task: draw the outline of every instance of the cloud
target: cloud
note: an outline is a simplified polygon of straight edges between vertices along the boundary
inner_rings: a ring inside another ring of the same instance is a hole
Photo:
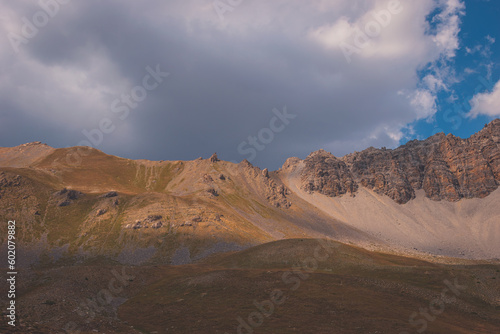
[[[321,147],[330,148],[335,155],[342,155],[365,146],[397,146],[407,124],[419,119],[432,118],[436,110],[435,99],[440,90],[447,89],[452,75],[438,64],[444,59],[452,59],[460,45],[458,38],[464,7],[462,1],[443,1],[341,0],[337,1],[313,0],[244,1],[220,18],[210,1],[150,1],[114,0],[105,2],[91,0],[83,2],[73,1],[59,8],[59,12],[16,54],[6,38],[0,44],[0,146],[15,145],[31,140],[41,140],[58,147],[75,145],[86,138],[81,131],[96,129],[101,119],[110,118],[117,129],[106,135],[98,148],[124,157],[162,160],[189,159],[210,155],[216,150],[222,159],[238,161],[248,157],[238,152],[238,145],[269,125],[274,107],[281,110],[284,105],[297,117],[258,154],[254,164],[277,169],[288,156],[304,156]],[[123,120],[111,111],[111,102],[141,83],[147,66],[157,66],[172,74]],[[5,33],[22,31],[24,17],[30,20],[41,7],[30,1],[2,2],[0,27]],[[348,63],[341,46],[344,42],[357,48]],[[356,34],[360,31],[368,37],[366,44],[356,44]],[[421,77],[418,71],[434,63],[434,72]],[[429,14],[437,12],[434,22],[428,22]]]
[[[500,81],[495,84],[492,92],[484,93],[480,93],[476,95],[471,99],[470,103],[472,108],[469,114],[470,117],[474,118],[480,115],[484,115],[492,117],[496,117],[500,116]]]
[[[491,44],[494,44],[496,40],[495,38],[489,35],[488,35],[485,37],[487,41]]]
[[[479,53],[482,57],[487,58],[491,57],[492,54],[491,47],[495,42],[495,38],[489,35],[488,35],[483,38],[487,41],[483,44],[477,44],[473,47],[465,47],[465,50],[468,55],[474,55],[478,53]]]
[[[433,40],[445,57],[450,58],[454,57],[456,51],[459,47],[459,40],[458,35],[460,31],[461,16],[465,15],[465,4],[460,0],[441,0],[442,11],[439,14],[435,16],[433,20],[437,25],[437,32],[433,38]]]
[[[436,76],[432,74],[429,74],[424,77],[423,77],[422,81],[429,90],[429,91],[434,93],[441,90],[446,90],[448,89],[446,84],[443,79]]]
[[[416,114],[416,119],[418,120],[422,119],[426,119],[432,116],[436,113],[437,109],[436,102],[436,97],[432,92],[428,90],[424,90],[420,89],[415,91],[409,96],[411,105],[415,108]]]

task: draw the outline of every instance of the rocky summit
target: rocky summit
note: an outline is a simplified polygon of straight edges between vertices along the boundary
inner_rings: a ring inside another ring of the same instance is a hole
[[[302,189],[311,192],[316,192],[333,197],[348,194],[354,195],[361,186],[372,190],[379,194],[387,195],[398,203],[406,203],[415,197],[415,190],[423,189],[427,197],[433,200],[457,201],[463,198],[482,198],[496,190],[500,182],[500,120],[496,119],[477,133],[466,139],[440,133],[422,141],[414,140],[394,150],[370,148],[338,158],[323,150],[313,152],[304,160],[305,166],[301,172]]]

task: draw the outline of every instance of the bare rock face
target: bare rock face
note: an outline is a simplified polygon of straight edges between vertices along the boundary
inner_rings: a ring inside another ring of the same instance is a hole
[[[307,191],[310,192],[316,191],[325,195],[334,197],[348,193],[352,193],[356,191],[358,186],[356,182],[354,182],[351,172],[345,163],[329,153],[323,150],[319,150],[310,154],[305,160],[305,167],[302,176],[302,188]]]
[[[268,188],[266,192],[266,198],[270,203],[276,207],[280,208],[288,208],[291,206],[291,202],[287,200],[288,191],[286,187],[282,184],[278,184],[272,179],[268,179]]]
[[[53,197],[59,200],[58,204],[56,204],[60,207],[63,207],[68,206],[74,201],[78,199],[83,196],[83,193],[82,193],[78,191],[65,188],[61,189],[63,190],[58,191],[53,194]]]
[[[419,182],[416,176],[419,172],[419,168],[410,163],[410,168],[406,171],[400,160],[410,159],[411,155],[393,159],[391,150],[370,148],[365,151],[344,157],[343,160],[349,168],[356,182],[367,188],[371,189],[380,194],[385,194],[394,200],[399,203],[404,203],[415,197],[415,194],[412,182],[416,184]]]
[[[269,178],[269,172],[267,168],[266,167],[263,171],[262,169],[262,174],[265,178]]]
[[[500,119],[496,119],[468,139],[462,139],[451,135],[437,134],[423,141],[414,140],[394,150],[369,148],[361,152],[357,152],[338,158],[323,150],[312,153],[304,160],[305,166],[301,173],[302,189],[311,192],[315,191],[333,197],[349,193],[354,194],[360,185],[381,194],[385,194],[400,204],[407,202],[415,197],[415,190],[423,189],[427,197],[434,200],[458,201],[462,198],[482,198],[495,191],[500,183]]]
[[[215,153],[208,159],[213,163],[220,161],[218,158],[216,153]]]

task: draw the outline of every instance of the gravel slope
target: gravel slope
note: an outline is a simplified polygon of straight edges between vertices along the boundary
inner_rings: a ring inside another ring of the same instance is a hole
[[[464,199],[457,202],[435,201],[426,198],[423,191],[418,191],[415,199],[403,205],[398,204],[387,196],[379,195],[365,188],[361,188],[354,197],[347,195],[340,197],[329,197],[316,193],[311,194],[300,189],[300,172],[304,164],[299,164],[294,170],[284,172],[280,174],[283,181],[293,193],[316,207],[334,219],[365,232],[384,241],[397,249],[473,259],[500,259],[500,204],[500,188],[484,199]]]

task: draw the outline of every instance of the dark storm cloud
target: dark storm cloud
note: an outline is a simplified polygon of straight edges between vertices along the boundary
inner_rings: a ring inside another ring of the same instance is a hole
[[[425,17],[432,8],[432,1],[423,1],[418,11],[411,2],[402,2],[405,9],[365,51],[348,64],[340,48],[330,47],[333,40],[355,26],[336,25],[348,16],[353,20],[361,20],[375,5],[370,1],[346,1],[335,2],[311,1],[246,2],[226,13],[224,21],[220,19],[209,1],[105,1],[72,2],[60,6],[58,13],[25,45],[20,45],[18,54],[14,53],[6,38],[0,58],[3,77],[1,81],[0,146],[17,145],[30,140],[41,140],[57,147],[72,146],[87,139],[81,131],[97,129],[102,118],[110,118],[116,130],[104,135],[97,147],[107,153],[133,158],[145,158],[158,160],[193,159],[199,156],[207,157],[216,150],[224,160],[240,160],[251,157],[248,152],[250,136],[269,135],[274,108],[295,115],[283,129],[272,134],[273,140],[263,145],[252,162],[265,167],[278,168],[290,155],[303,157],[313,150],[325,147],[338,156],[370,145],[391,146],[397,145],[400,128],[419,117],[409,97],[417,88],[416,69],[443,53],[425,34]],[[142,101],[122,121],[111,109],[112,102],[142,83],[148,67],[154,69],[158,66],[170,75]],[[30,18],[40,8],[21,1],[15,5],[4,5],[4,34],[20,30],[22,17]],[[401,42],[410,38],[425,51],[418,54]],[[376,4],[376,10],[382,10],[388,5],[381,1]],[[417,23],[410,29],[405,22],[410,18]]]

